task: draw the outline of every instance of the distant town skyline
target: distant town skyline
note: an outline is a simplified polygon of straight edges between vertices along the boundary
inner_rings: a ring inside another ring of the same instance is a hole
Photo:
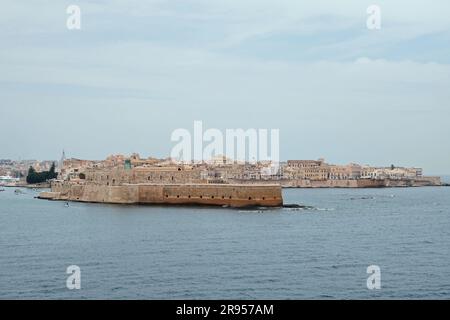
[[[194,120],[202,120],[206,127],[220,129],[259,128],[280,130],[280,160],[325,158],[332,163],[346,164],[352,162],[383,166],[421,167],[429,174],[450,174],[450,149],[447,141],[450,134],[450,21],[447,13],[450,8],[449,1],[436,1],[431,5],[422,1],[377,1],[382,13],[381,30],[370,30],[366,28],[367,6],[373,3],[322,1],[303,3],[296,1],[207,1],[203,0],[102,2],[77,1],[82,17],[81,30],[67,30],[66,25],[68,3],[35,2],[24,4],[11,0],[2,2],[3,21],[0,36],[0,116],[2,120],[0,140],[0,158],[13,159],[59,160],[64,148],[68,157],[103,160],[107,155],[140,153],[143,157],[169,158],[172,146],[171,133],[178,128],[191,128]]]
[[[67,157],[64,149],[61,159],[46,159],[30,158],[26,159],[0,158],[0,165],[11,162],[25,163],[29,166],[40,165],[45,163],[47,170],[53,162],[54,163],[59,166],[66,160],[77,160],[92,162],[99,161],[97,162],[102,162],[113,157],[128,158],[132,159],[137,156],[141,159],[155,159],[162,160],[167,166],[165,159],[169,159],[169,161],[179,161],[184,164],[194,163],[198,164],[203,163],[215,163],[219,161],[225,161],[228,163],[237,163],[241,164],[246,163],[252,164],[261,163],[265,163],[272,160],[264,160],[251,163],[245,160],[233,159],[228,158],[224,155],[218,155],[211,158],[200,161],[196,160],[186,161],[174,159],[169,156],[167,157],[158,157],[153,155],[143,156],[139,153],[135,152],[128,154],[119,153],[111,154],[102,158],[83,158],[75,156],[71,156]],[[343,166],[348,165],[356,165],[383,168],[408,168],[400,164],[380,164],[360,163],[357,161],[351,161],[347,163],[329,163],[333,165]],[[327,159],[323,157],[322,158],[312,159],[283,159],[279,162],[285,164],[289,162],[304,161],[321,162],[325,162]],[[420,166],[410,166],[409,169],[417,168],[422,169]]]

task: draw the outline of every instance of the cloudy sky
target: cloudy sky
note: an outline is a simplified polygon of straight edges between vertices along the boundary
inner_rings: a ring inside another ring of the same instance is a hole
[[[143,156],[167,157],[174,144],[170,140],[171,133],[178,128],[192,129],[194,120],[202,120],[205,128],[280,128],[281,159],[315,159],[322,157],[333,163],[359,162],[363,164],[421,166],[430,174],[450,174],[450,25],[448,0],[421,1],[403,0],[376,1],[218,0],[86,1],[2,0],[0,7],[0,158],[17,158],[58,159],[63,148],[70,157],[101,159],[112,153],[139,152]],[[370,30],[366,27],[367,7],[376,3],[381,9],[381,30]],[[68,30],[66,8],[73,3],[81,8],[81,30]]]

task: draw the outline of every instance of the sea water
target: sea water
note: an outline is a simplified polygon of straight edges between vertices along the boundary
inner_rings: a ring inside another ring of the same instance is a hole
[[[245,210],[209,207],[134,206],[75,203],[54,202],[35,199],[37,191],[22,189],[23,193],[16,193],[10,187],[0,194],[0,299],[287,299],[415,299],[450,299],[450,187],[426,187],[422,188],[366,189],[284,189],[285,203],[305,205],[305,209],[263,209]],[[69,290],[66,284],[68,266],[79,266],[81,290]],[[367,268],[374,265],[380,268],[381,290],[369,290]]]

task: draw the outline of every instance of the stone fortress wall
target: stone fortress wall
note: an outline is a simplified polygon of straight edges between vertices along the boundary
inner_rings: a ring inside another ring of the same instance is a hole
[[[246,185],[224,184],[126,184],[118,186],[104,185],[81,182],[72,182],[54,181],[52,184],[52,191],[41,193],[40,198],[44,199],[103,203],[126,204],[184,204],[218,205],[234,207],[257,206],[282,206],[283,202],[281,186],[277,185]]]
[[[196,183],[206,183],[206,179],[202,179],[202,171],[194,167],[184,166],[173,166],[171,167],[138,167],[127,170],[122,167],[118,167],[110,169],[96,169],[90,168],[83,171],[84,177],[82,176],[86,182],[95,184],[111,186],[118,186],[126,183],[131,184],[153,183],[154,184],[173,184]]]

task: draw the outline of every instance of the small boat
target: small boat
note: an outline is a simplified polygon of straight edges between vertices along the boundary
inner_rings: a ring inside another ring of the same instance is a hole
[[[0,192],[2,192],[6,190],[4,188],[0,188]]]

